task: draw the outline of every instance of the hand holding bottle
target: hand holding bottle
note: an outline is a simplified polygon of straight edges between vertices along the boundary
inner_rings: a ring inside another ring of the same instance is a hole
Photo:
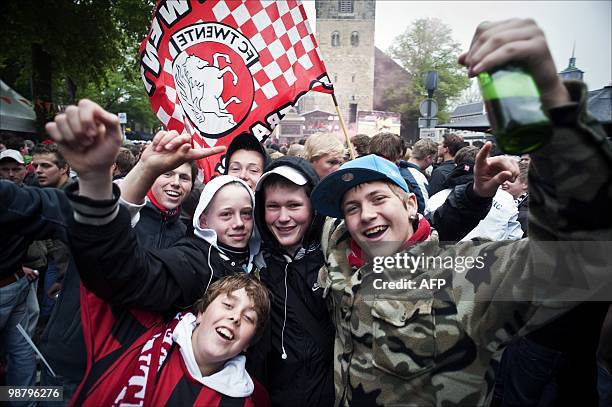
[[[459,63],[467,67],[471,76],[511,63],[517,63],[524,68],[531,74],[540,92],[543,107],[547,110],[568,103],[570,98],[558,75],[543,32],[532,19],[512,19],[499,22],[485,22],[479,25],[472,40],[470,49],[459,57]]]

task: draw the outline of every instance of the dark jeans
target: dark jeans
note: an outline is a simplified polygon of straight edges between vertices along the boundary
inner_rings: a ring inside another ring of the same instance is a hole
[[[598,383],[597,383],[599,398],[599,407],[607,407],[612,406],[612,373],[608,371],[600,364],[598,366]]]
[[[548,407],[554,406],[557,398],[557,385],[555,379],[556,372],[564,361],[564,357],[562,353],[539,345],[525,338],[521,337],[512,341],[505,349],[497,373],[492,406]]]
[[[74,394],[81,381],[75,382],[61,376],[53,377],[44,364],[43,364],[41,368],[40,386],[63,386],[63,401],[48,401],[39,404],[43,407],[54,407],[67,406],[70,400]]]

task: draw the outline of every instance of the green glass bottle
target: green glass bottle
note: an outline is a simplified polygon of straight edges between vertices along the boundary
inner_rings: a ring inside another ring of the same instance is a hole
[[[552,128],[549,118],[543,113],[539,92],[532,77],[523,68],[513,65],[507,65],[490,71],[479,74],[478,79],[489,120],[499,148],[505,153],[516,155],[532,152],[548,142],[552,135]]]

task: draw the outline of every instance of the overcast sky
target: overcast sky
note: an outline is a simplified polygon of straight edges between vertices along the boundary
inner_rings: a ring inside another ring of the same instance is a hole
[[[476,26],[484,20],[496,21],[515,17],[522,18],[532,17],[544,31],[557,67],[559,71],[567,67],[574,41],[576,45],[576,66],[586,72],[584,79],[590,89],[598,89],[612,83],[612,1],[432,1],[378,0],[376,6],[376,46],[385,51],[391,45],[395,37],[403,32],[415,19],[427,17],[437,17],[452,28],[452,36],[464,49],[468,48]],[[314,0],[304,0],[304,4],[312,26],[316,17]]]

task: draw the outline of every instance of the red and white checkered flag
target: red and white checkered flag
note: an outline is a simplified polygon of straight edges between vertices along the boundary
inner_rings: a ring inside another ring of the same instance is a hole
[[[176,0],[158,0],[149,33],[140,45],[141,74],[154,111],[165,127],[180,132],[189,131],[195,146],[206,147],[221,145],[228,146],[235,136],[244,132],[251,133],[261,141],[265,140],[291,107],[309,90],[332,93],[333,89],[327,74],[314,36],[309,26],[303,6],[297,0],[277,1],[255,0],[233,1],[212,0],[200,1]],[[207,182],[212,176],[221,157],[216,155],[198,163]]]

